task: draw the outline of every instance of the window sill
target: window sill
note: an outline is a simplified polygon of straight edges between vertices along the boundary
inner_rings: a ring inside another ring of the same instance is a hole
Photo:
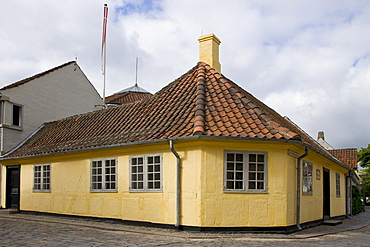
[[[134,190],[130,190],[129,193],[161,193],[164,191],[160,190],[155,190],[151,191],[145,190],[147,191]]]
[[[313,193],[302,193],[303,196],[313,196]]]
[[[116,190],[112,191],[114,190],[108,190],[110,191],[106,190],[91,190],[90,193],[118,193],[118,191]]]
[[[0,124],[0,128],[12,129],[13,130],[23,131],[23,127],[21,126],[16,126],[5,124]]]
[[[239,194],[268,194],[268,191],[223,191],[224,193]]]

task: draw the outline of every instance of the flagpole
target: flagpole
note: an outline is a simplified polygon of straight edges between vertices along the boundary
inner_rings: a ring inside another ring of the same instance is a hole
[[[103,103],[105,109],[106,106],[105,101],[105,97],[106,81],[106,43],[104,43],[104,59],[103,57],[104,61],[103,70],[104,70],[103,77]]]
[[[102,42],[102,55],[101,59],[103,60],[102,63],[103,84],[103,107],[106,108],[105,97],[106,79],[106,34],[107,28],[108,10],[108,5],[106,4],[104,4],[103,23]]]

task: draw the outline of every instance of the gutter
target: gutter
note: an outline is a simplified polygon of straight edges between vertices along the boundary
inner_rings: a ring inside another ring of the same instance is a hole
[[[305,153],[297,158],[297,201],[296,206],[297,204],[296,213],[296,225],[299,231],[303,229],[301,228],[300,223],[300,218],[301,200],[301,160],[308,155],[308,149],[306,146],[305,151]]]
[[[142,141],[138,141],[126,143],[111,144],[102,146],[95,146],[77,149],[61,150],[53,152],[42,153],[12,157],[6,157],[20,147],[24,142],[33,136],[30,136],[24,141],[11,151],[0,156],[0,160],[9,160],[26,158],[30,158],[50,155],[71,153],[85,151],[95,150],[109,148],[123,147],[128,146],[148,144],[153,143],[166,142],[169,140],[184,140],[205,139],[210,140],[214,139],[219,140],[238,140],[251,141],[249,140],[258,141],[270,141],[275,142],[296,144],[302,146],[320,154],[327,158],[346,169],[351,170],[353,169],[345,165],[331,155],[320,150],[310,145],[299,140],[275,139],[268,139],[247,137],[243,137],[237,136],[238,137],[226,136],[213,136],[198,135],[194,136],[174,137],[163,139],[158,139]],[[43,127],[43,125],[32,134],[33,135]]]
[[[176,151],[173,146],[173,141],[171,138],[169,141],[170,149],[176,158],[177,159],[176,170],[176,220],[175,227],[179,230],[180,230],[180,226],[181,208],[181,159],[177,152]]]

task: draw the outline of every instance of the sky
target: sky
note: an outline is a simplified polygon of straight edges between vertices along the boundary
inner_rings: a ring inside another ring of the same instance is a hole
[[[367,147],[370,138],[370,0],[312,0],[308,1],[274,0],[255,1],[225,0],[76,0],[51,1],[47,0],[0,0],[0,87],[10,84],[76,59],[80,67],[101,95],[103,91],[103,77],[101,71],[101,51],[103,4],[108,3],[106,92],[107,96],[134,85],[136,80],[136,57],[138,62],[138,85],[153,94],[197,65],[199,55],[197,38],[204,34],[214,33],[221,41],[220,56],[222,74],[249,92],[283,116],[287,116],[315,139],[319,131],[325,131],[325,140],[336,149]]]

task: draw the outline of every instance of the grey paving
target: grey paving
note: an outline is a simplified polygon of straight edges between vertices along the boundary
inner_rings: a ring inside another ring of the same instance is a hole
[[[222,233],[198,233],[148,227],[131,226],[118,223],[104,222],[88,220],[83,218],[72,218],[53,216],[22,214],[0,214],[0,246],[370,246],[370,207],[368,207],[366,212],[362,213],[351,218],[344,220],[342,224],[334,226],[327,226],[323,225],[287,235],[283,234]]]

